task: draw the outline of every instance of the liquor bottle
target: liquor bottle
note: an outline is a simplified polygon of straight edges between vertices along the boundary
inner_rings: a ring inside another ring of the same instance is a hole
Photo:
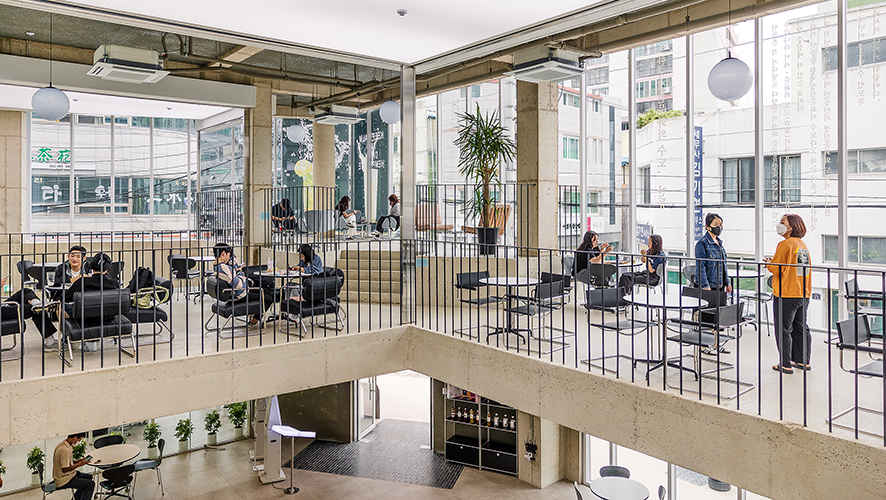
[[[500,422],[498,413],[496,413],[494,417],[494,427],[499,427]]]
[[[474,413],[472,408],[470,411],[469,422],[472,424],[476,423],[475,422]]]
[[[491,427],[492,425],[492,415],[491,411],[488,410],[487,413],[486,425],[487,427]]]
[[[451,410],[450,416],[449,418],[454,421],[456,418],[456,410],[454,406]]]
[[[508,427],[508,417],[507,415],[503,415],[501,423],[501,428],[503,429],[507,429]]]
[[[460,407],[458,408],[457,417],[457,421],[462,421],[463,417],[462,416],[462,411]]]
[[[516,416],[515,416],[511,418],[510,423],[510,430],[515,431],[516,431]]]

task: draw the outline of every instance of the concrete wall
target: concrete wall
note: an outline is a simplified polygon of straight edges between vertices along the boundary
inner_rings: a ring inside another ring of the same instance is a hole
[[[560,452],[555,463],[544,463],[544,457],[558,452],[543,448],[539,485],[545,482],[545,471],[567,478],[577,467],[577,432],[585,432],[719,479],[776,500],[850,498],[861,500],[886,498],[886,447],[871,446],[786,423],[762,418],[636,384],[597,375],[413,327],[395,329],[269,346],[21,381],[0,383],[0,445],[33,441],[53,435],[135,421],[233,402],[334,384],[406,369],[411,369],[494,399],[540,418],[539,433],[560,434]]]

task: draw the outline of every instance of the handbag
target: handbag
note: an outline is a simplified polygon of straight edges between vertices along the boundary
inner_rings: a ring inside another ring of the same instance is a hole
[[[139,309],[150,309],[158,305],[161,305],[169,300],[169,290],[163,287],[140,288],[132,298],[133,306]]]

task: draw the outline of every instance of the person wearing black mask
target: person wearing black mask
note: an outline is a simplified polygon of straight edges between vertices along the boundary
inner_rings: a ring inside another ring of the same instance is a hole
[[[696,244],[695,249],[696,264],[695,281],[696,286],[706,291],[722,292],[731,293],[732,289],[727,272],[725,250],[719,237],[723,228],[723,220],[717,213],[708,213],[705,218],[705,233]],[[703,321],[712,323],[716,322],[716,316],[709,313],[699,318]],[[711,306],[724,305],[711,303],[714,297],[720,297],[720,295],[708,295],[707,300]],[[724,343],[717,347],[721,353],[730,354]],[[716,350],[712,348],[705,348],[701,351],[705,354],[716,354]]]

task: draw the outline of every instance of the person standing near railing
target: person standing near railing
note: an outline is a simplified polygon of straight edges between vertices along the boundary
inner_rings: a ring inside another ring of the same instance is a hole
[[[732,289],[727,272],[726,263],[726,252],[719,237],[723,228],[723,220],[718,214],[708,213],[705,218],[705,233],[696,244],[695,249],[696,264],[695,285],[704,290],[731,293]],[[725,355],[730,353],[723,340],[717,349],[704,347],[701,352],[711,355],[716,354],[717,350]],[[712,323],[716,321],[716,316],[702,311],[701,320]],[[725,305],[714,303],[708,306],[717,307]]]
[[[776,340],[780,356],[779,364],[772,366],[773,370],[788,374],[793,373],[793,367],[810,371],[811,336],[806,320],[811,292],[811,272],[805,267],[811,264],[810,254],[802,239],[806,233],[806,228],[801,216],[794,214],[785,214],[776,227],[777,233],[785,239],[778,244],[774,257],[765,259],[768,264],[767,269],[772,273],[773,309],[777,331]]]

